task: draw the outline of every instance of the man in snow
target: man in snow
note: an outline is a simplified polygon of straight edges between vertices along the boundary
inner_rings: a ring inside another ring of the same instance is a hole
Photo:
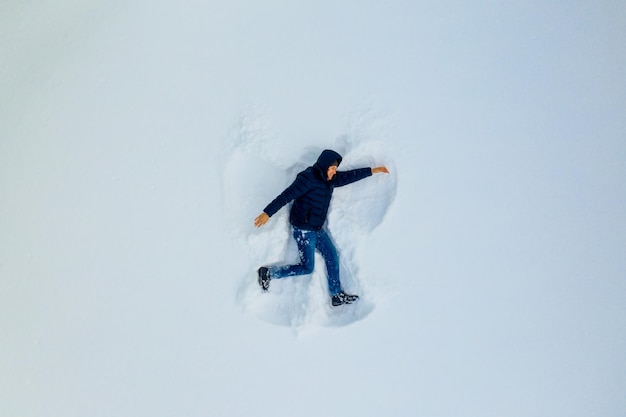
[[[294,182],[272,201],[254,221],[255,227],[261,227],[281,208],[293,200],[290,216],[290,221],[300,257],[300,264],[269,267],[262,266],[258,270],[258,281],[263,291],[268,291],[270,280],[312,273],[314,268],[314,255],[316,248],[324,259],[327,271],[328,287],[333,306],[352,303],[358,299],[357,295],[346,294],[342,289],[339,274],[339,260],[337,251],[324,226],[334,188],[343,186],[365,178],[377,173],[388,173],[387,167],[363,168],[346,171],[336,171],[343,158],[334,150],[324,150],[314,165],[299,173]]]

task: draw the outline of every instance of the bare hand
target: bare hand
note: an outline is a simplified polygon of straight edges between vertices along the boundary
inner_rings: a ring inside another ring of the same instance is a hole
[[[372,174],[381,173],[389,173],[388,169],[384,166],[379,166],[381,167],[377,167],[370,169],[372,170]]]
[[[270,217],[264,212],[257,216],[254,222],[255,227],[258,227],[256,228],[263,226],[268,221]]]

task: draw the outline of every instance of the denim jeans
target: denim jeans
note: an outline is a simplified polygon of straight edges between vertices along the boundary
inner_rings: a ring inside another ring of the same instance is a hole
[[[312,230],[306,230],[293,227],[293,235],[297,245],[301,263],[293,265],[276,266],[268,268],[271,279],[279,279],[293,276],[310,274],[314,271],[315,256],[314,258],[316,248],[320,252],[325,262],[327,271],[328,287],[331,296],[338,294],[341,290],[341,285],[339,277],[339,258],[335,247],[329,235],[323,230],[316,231]]]

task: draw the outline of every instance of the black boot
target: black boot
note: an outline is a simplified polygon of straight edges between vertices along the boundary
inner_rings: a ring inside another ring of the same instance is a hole
[[[257,272],[258,272],[258,282],[261,287],[262,291],[266,292],[269,288],[270,282],[269,269],[266,267],[260,267]]]
[[[343,304],[350,304],[357,300],[359,298],[358,295],[356,295],[346,294],[345,292],[341,291],[341,292],[333,296],[332,297],[332,305],[335,306],[339,306]]]

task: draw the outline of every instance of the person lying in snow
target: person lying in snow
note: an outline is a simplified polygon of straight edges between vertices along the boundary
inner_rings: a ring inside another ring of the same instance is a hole
[[[290,221],[300,257],[300,264],[268,267],[263,266],[258,269],[258,281],[263,291],[268,291],[270,280],[313,273],[315,249],[319,251],[325,262],[327,271],[328,287],[333,307],[352,303],[358,299],[357,295],[346,294],[342,289],[339,274],[339,260],[337,251],[330,237],[324,227],[334,187],[340,187],[360,180],[377,173],[388,173],[387,167],[363,168],[346,171],[336,171],[343,158],[334,150],[324,150],[314,165],[299,173],[294,182],[272,201],[254,221],[255,227],[261,227],[277,212],[284,206],[293,200],[290,216]]]

